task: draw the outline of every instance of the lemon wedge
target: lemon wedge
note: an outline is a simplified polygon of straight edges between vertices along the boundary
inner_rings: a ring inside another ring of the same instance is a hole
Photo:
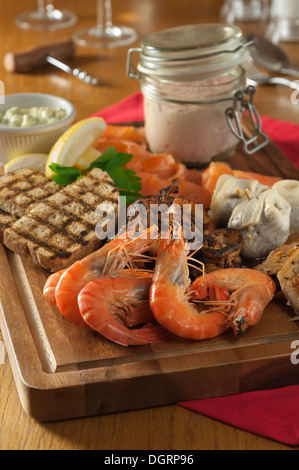
[[[46,176],[50,177],[53,173],[49,166],[53,163],[59,164],[72,167],[75,166],[77,161],[82,165],[82,161],[81,157],[83,156],[83,166],[85,158],[92,158],[88,155],[93,152],[93,145],[99,137],[100,138],[104,133],[107,126],[104,120],[99,117],[91,117],[78,122],[65,132],[57,141],[54,145],[49,154],[46,166]],[[97,155],[92,159],[94,160],[100,153],[95,151]],[[89,167],[86,162],[86,164],[85,168]]]
[[[82,170],[86,170],[90,165],[93,162],[100,156],[100,152],[93,147],[91,145],[79,158],[75,163],[74,165],[77,169]]]
[[[48,154],[26,154],[15,158],[9,162],[4,166],[4,173],[8,173],[24,168],[28,168],[35,169],[45,175],[47,161],[48,159]]]

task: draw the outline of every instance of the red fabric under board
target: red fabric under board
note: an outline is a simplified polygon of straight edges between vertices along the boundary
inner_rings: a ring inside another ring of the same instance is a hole
[[[294,386],[269,391],[253,392],[225,397],[207,399],[181,403],[180,406],[238,428],[288,445],[299,446],[299,386]],[[263,128],[269,136],[281,149],[290,160],[299,168],[299,126],[286,122],[274,120],[267,117],[262,117]],[[101,116],[110,124],[122,122],[143,121],[143,101],[141,93],[137,92],[111,107],[94,114]]]
[[[299,168],[299,127],[298,125],[282,121],[276,120],[266,117],[262,117],[262,121],[263,129],[276,144],[293,163],[295,165]],[[299,112],[299,104],[298,106],[298,114]]]
[[[181,403],[179,404],[183,407],[238,428],[288,445],[295,446],[299,445],[299,386],[293,386],[269,391],[253,392],[225,397],[207,399]]]
[[[94,116],[99,116],[103,117],[106,122],[110,124],[116,124],[125,122],[144,121],[143,104],[143,97],[140,91],[134,94],[111,106],[94,114]]]

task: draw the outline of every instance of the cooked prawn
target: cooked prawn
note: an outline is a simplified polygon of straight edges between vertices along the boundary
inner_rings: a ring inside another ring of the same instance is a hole
[[[78,297],[78,303],[81,314],[84,320],[91,328],[110,340],[123,346],[141,345],[164,342],[167,337],[166,331],[162,327],[154,325],[150,323],[139,329],[131,329],[129,328],[153,321],[155,319],[149,305],[149,292],[152,280],[152,275],[148,274],[144,276],[132,278],[104,278],[93,281],[87,284],[81,291]]]
[[[231,294],[229,300],[230,305],[227,315],[227,325],[233,328],[235,334],[244,333],[249,327],[258,323],[266,307],[274,297],[276,289],[275,283],[270,276],[252,269],[232,268],[212,272],[196,279],[191,287],[192,295],[193,299],[204,299],[208,297],[208,289],[216,285],[218,288],[227,290]]]
[[[223,289],[213,288],[215,302],[219,302],[219,307],[211,312],[205,310],[201,312],[202,306],[194,304],[190,300],[189,290],[190,284],[188,262],[188,253],[185,249],[185,243],[182,238],[175,240],[163,240],[159,248],[153,280],[150,291],[150,307],[156,319],[161,325],[172,333],[178,336],[195,340],[200,340],[209,339],[221,335],[228,329],[227,320],[227,315],[225,311],[227,295]]]
[[[87,325],[81,316],[77,300],[80,291],[90,282],[97,279],[105,277],[115,277],[128,265],[132,259],[136,258],[149,249],[154,240],[151,240],[151,232],[157,229],[154,226],[135,238],[131,238],[132,234],[126,233],[112,240],[95,252],[83,259],[74,263],[71,267],[67,268],[60,278],[55,291],[55,297],[58,308],[61,314],[78,326],[87,328]]]
[[[56,301],[55,294],[56,288],[60,279],[62,275],[65,271],[65,269],[60,271],[59,271],[49,276],[43,289],[43,294],[47,301],[53,305],[54,306],[56,306]]]

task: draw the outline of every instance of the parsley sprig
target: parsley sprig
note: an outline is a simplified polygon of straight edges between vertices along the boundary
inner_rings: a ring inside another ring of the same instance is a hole
[[[133,155],[120,152],[117,152],[116,147],[110,147],[94,161],[91,164],[88,169],[81,171],[74,167],[68,167],[60,164],[52,163],[49,167],[54,173],[51,178],[59,185],[66,186],[76,181],[95,168],[98,168],[108,173],[111,178],[119,190],[119,195],[127,197],[127,204],[130,204],[142,196],[139,192],[142,188],[141,179],[137,176],[135,171],[123,167],[132,159]]]

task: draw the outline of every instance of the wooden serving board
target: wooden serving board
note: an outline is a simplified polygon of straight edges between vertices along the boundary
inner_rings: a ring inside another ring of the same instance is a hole
[[[196,342],[173,337],[165,344],[125,348],[112,343],[93,332],[78,328],[63,318],[58,311],[45,301],[42,292],[48,273],[0,246],[0,293],[1,305],[0,314],[1,328],[22,405],[25,411],[39,421],[54,421],[144,408],[209,397],[214,397],[299,384],[299,368],[291,363],[292,342],[299,339],[299,323],[289,322],[293,312],[286,306],[285,299],[279,294],[266,310],[259,324],[247,332],[245,336],[236,339],[231,331],[220,337],[208,341]],[[299,173],[277,147],[271,141],[267,148],[250,157],[240,148],[231,163],[234,168],[299,180]]]

